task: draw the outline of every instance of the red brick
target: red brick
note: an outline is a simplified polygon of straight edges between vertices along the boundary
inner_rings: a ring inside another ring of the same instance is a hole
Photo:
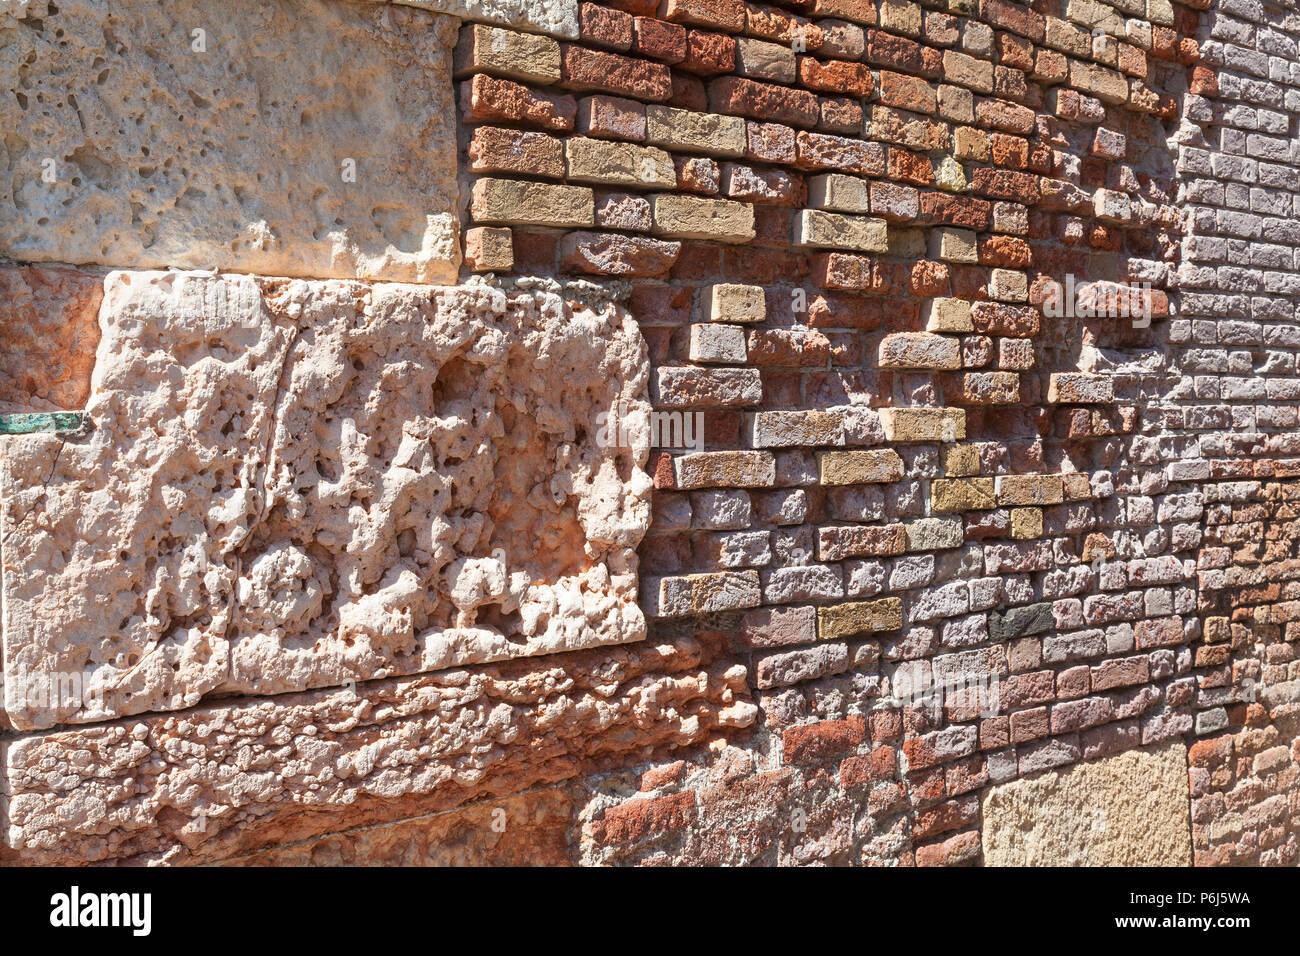
[[[1006,32],[998,32],[996,38],[999,54],[999,62],[1020,70],[1029,71],[1033,69],[1034,61],[1034,47],[1032,43],[1022,37]]]
[[[1039,177],[1033,174],[989,167],[982,167],[974,170],[971,179],[972,189],[981,195],[1010,200],[1031,206],[1040,198]]]
[[[820,763],[855,748],[866,740],[866,723],[862,716],[853,716],[845,719],[824,721],[788,728],[782,735],[784,759],[787,764],[811,764]]]
[[[915,862],[918,867],[944,867],[965,865],[977,863],[980,857],[980,837],[978,831],[970,831],[953,836],[944,841],[919,847],[915,850]]]
[[[747,135],[747,158],[771,163],[794,163],[797,155],[795,130],[785,125],[748,121],[746,125]]]
[[[949,801],[916,813],[913,822],[913,836],[917,839],[925,839],[965,827],[978,821],[979,813],[979,801],[977,797],[970,796],[961,799]]]
[[[1017,104],[997,99],[979,99],[976,106],[977,122],[981,127],[1024,135],[1031,133],[1035,128],[1035,115],[1033,110]]]
[[[1026,139],[1004,133],[995,133],[990,136],[993,160],[995,165],[1009,169],[1024,169],[1029,163],[1029,143]]]
[[[890,71],[880,70],[880,90],[879,101],[886,105],[918,113],[933,114],[937,109],[937,95],[931,84],[920,78]]]
[[[516,228],[513,232],[514,265],[517,272],[536,272],[551,273],[555,268],[560,235],[556,233],[543,233],[523,231]]]
[[[828,132],[859,135],[863,128],[864,116],[862,108],[854,99],[843,97],[821,97],[819,101],[820,118],[817,129]]]
[[[896,147],[890,147],[888,151],[888,172],[890,179],[920,186],[929,186],[934,184],[934,173],[932,161],[926,156]]]
[[[947,296],[950,290],[950,276],[947,264],[933,261],[919,261],[910,266],[908,281],[908,291],[910,295],[926,298],[941,296]]]
[[[729,76],[714,80],[709,87],[711,109],[715,112],[751,117],[765,122],[772,121],[805,127],[815,126],[818,119],[818,105],[816,96],[810,92]]]
[[[664,0],[660,8],[660,14],[663,18],[676,22],[711,27],[735,33],[742,31],[745,24],[745,0]]]
[[[1149,680],[1149,660],[1145,655],[1107,661],[1092,669],[1091,687],[1095,691],[1102,691],[1145,683]]]
[[[561,179],[565,173],[563,150],[559,139],[540,132],[486,127],[475,128],[468,150],[471,171],[478,173],[493,172],[510,172]]]
[[[1219,86],[1217,72],[1207,67],[1199,65],[1193,68],[1192,77],[1189,89],[1191,93],[1204,96],[1215,97],[1219,95]]]
[[[666,101],[672,95],[672,76],[667,66],[618,54],[592,50],[566,43],[562,49],[562,85],[572,90],[608,92],[651,101]]]
[[[814,282],[825,288],[833,290],[868,292],[878,294],[887,294],[891,291],[883,278],[880,264],[874,258],[846,253],[820,253],[813,256],[810,263]]]
[[[891,68],[904,73],[914,74],[922,71],[922,47],[914,41],[877,30],[867,30],[867,48],[865,59],[870,63],[878,66]]]
[[[652,768],[642,773],[640,788],[643,792],[660,788],[680,781],[684,775],[686,764],[682,759],[662,766]]]
[[[972,304],[972,321],[976,332],[989,335],[1028,338],[1038,334],[1041,326],[1041,317],[1037,309],[1031,307],[989,302],[977,302]]]
[[[993,91],[996,96],[1021,104],[1021,109],[1031,106],[1042,106],[1042,92],[1040,88],[1030,88],[1024,71],[999,64],[994,71],[994,84]],[[1011,122],[1011,120],[1003,120],[1000,122]],[[1030,110],[1031,118],[1034,111]]]
[[[682,829],[693,823],[696,817],[694,791],[685,792],[649,799],[634,799],[606,810],[603,818],[591,824],[592,838],[598,844],[604,846],[624,845],[639,841],[653,834]]]
[[[631,236],[605,232],[580,232],[567,233],[561,242],[562,268],[568,271],[590,274],[649,278],[666,276],[675,262],[680,251],[680,243],[652,239],[644,236]]]
[[[685,59],[687,52],[687,30],[679,25],[648,17],[636,17],[634,21],[633,51],[638,54],[672,64]]]
[[[1199,740],[1192,744],[1188,751],[1188,761],[1191,766],[1204,768],[1214,766],[1225,762],[1231,757],[1233,750],[1233,738],[1230,734],[1217,738]]]
[[[1042,14],[1026,8],[1024,5],[1003,0],[980,0],[980,13],[983,20],[990,25],[1021,35],[1040,44],[1045,38],[1045,18]]]
[[[583,99],[578,103],[577,131],[591,137],[641,141],[646,138],[646,113],[644,105],[636,101],[611,96],[595,95]]]
[[[735,39],[726,35],[698,30],[689,30],[687,40],[687,55],[680,65],[682,69],[705,76],[731,72],[735,66]]]
[[[991,220],[991,204],[986,201],[969,197],[953,196],[935,192],[921,194],[921,217],[929,223],[962,227],[981,231],[987,228]]]
[[[625,12],[634,16],[654,16],[659,8],[661,0],[602,0],[604,5]]]
[[[981,750],[993,750],[1000,749],[1008,745],[1010,741],[1009,718],[1004,716],[981,719],[979,726],[979,745]]]
[[[1018,744],[1045,737],[1048,732],[1048,715],[1046,707],[1039,707],[1014,713],[1010,716],[1011,742]]]
[[[1031,246],[1024,240],[1017,237],[1000,235],[987,237],[979,241],[979,256],[981,264],[995,267],[1021,269],[1029,267],[1033,259]]]
[[[673,93],[667,104],[672,106],[697,112],[707,112],[709,108],[707,91],[703,82],[698,77],[685,73],[674,71],[672,76],[673,86]]]
[[[869,331],[879,329],[887,316],[892,326],[908,327],[908,314],[912,316],[913,322],[919,313],[919,304],[903,302],[888,305],[881,299],[846,294],[820,293],[809,297],[807,311],[807,321],[810,328],[844,328]]]
[[[594,3],[581,3],[579,10],[580,35],[583,40],[589,43],[622,52],[628,51],[632,42],[633,18],[627,13]]]
[[[830,356],[830,343],[825,335],[818,331],[793,329],[760,329],[750,331],[748,338],[748,363],[755,366],[810,367],[820,367],[825,365]]]
[[[477,74],[461,84],[460,93],[462,118],[467,122],[517,122],[557,131],[569,131],[573,129],[577,106],[573,97],[565,95],[553,96],[536,92],[521,84],[483,74]]]
[[[893,780],[896,775],[897,765],[895,751],[890,746],[878,746],[868,754],[850,756],[840,766],[840,786],[848,787],[864,783],[873,783]]]
[[[866,175],[883,175],[886,167],[885,148],[880,144],[853,138],[841,137],[804,131],[800,131],[796,136],[797,154],[797,164],[801,169],[820,170],[828,169]]]
[[[838,93],[864,99],[869,96],[873,87],[870,70],[862,64],[836,60],[830,61],[820,61],[810,57],[800,57],[798,65],[801,84],[810,89],[831,93]]]

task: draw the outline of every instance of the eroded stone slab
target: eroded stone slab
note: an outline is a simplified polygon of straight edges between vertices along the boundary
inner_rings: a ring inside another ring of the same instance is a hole
[[[209,693],[275,694],[481,662],[639,640],[646,626],[637,604],[637,546],[649,524],[647,350],[634,320],[617,304],[568,301],[556,292],[275,279],[186,273],[114,273],[105,280],[101,341],[88,411],[95,429],[80,441],[45,434],[8,437],[0,445],[0,527],[3,531],[5,690],[9,718],[20,730],[192,706]],[[620,448],[598,442],[600,421],[613,410],[629,423]]]
[[[1015,780],[992,788],[983,796],[983,843],[985,864],[1013,866],[1190,866],[1191,860],[1187,748],[1178,740],[1157,747],[1136,749]]]
[[[98,311],[102,297],[102,276],[72,270],[31,267],[0,267],[0,412],[77,410],[83,408],[88,397],[95,350],[99,340]]]
[[[722,643],[678,635],[625,646],[455,670],[259,700],[223,701],[189,710],[0,740],[5,837],[0,862],[37,864],[202,862],[242,856],[330,833],[447,810],[483,797],[514,794],[678,748],[698,745],[729,728],[752,726],[758,710],[749,698],[745,666],[726,657]]]
[[[0,89],[15,91],[0,98],[0,206],[0,253],[22,261],[135,267],[215,268],[272,275],[450,282],[459,262],[455,122],[450,61],[458,20],[405,6],[334,0],[280,0],[234,5],[218,0],[153,3],[92,0],[33,0],[0,13]]]

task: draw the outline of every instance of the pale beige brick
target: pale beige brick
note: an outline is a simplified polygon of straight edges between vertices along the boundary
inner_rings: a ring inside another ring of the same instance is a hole
[[[925,332],[910,333],[894,333],[885,336],[879,345],[878,362],[880,367],[946,370],[954,370],[962,367],[959,343],[956,338]]]
[[[703,152],[712,156],[743,157],[747,146],[745,122],[739,117],[697,112],[651,104],[646,111],[646,144],[674,151]]]
[[[676,187],[676,172],[672,157],[661,149],[625,143],[582,137],[573,137],[565,141],[567,179],[573,182],[655,189],[669,189]]]
[[[558,227],[592,226],[594,222],[594,198],[591,188],[491,178],[484,178],[474,182],[470,210],[474,222],[493,224],[517,223]]]
[[[952,227],[943,227],[930,231],[930,256],[949,262],[968,263],[978,263],[976,233],[971,230]]]
[[[473,72],[485,72],[526,82],[545,84],[559,83],[561,76],[561,56],[559,44],[554,39],[534,34],[522,33],[482,24],[468,24],[461,29],[453,60],[455,76],[460,77]]]
[[[761,286],[726,283],[718,283],[706,287],[702,294],[702,305],[710,322],[741,322],[750,323],[763,322],[767,316],[765,289]]]
[[[959,441],[966,437],[966,418],[964,408],[905,407],[881,409],[881,421],[887,439],[892,442]]]
[[[844,485],[870,483],[888,483],[900,480],[903,474],[902,458],[892,449],[863,450],[826,452],[819,455],[820,483],[824,485]]]
[[[675,194],[657,194],[652,197],[654,222],[652,233],[673,238],[698,239],[711,239],[724,242],[749,242],[755,235],[753,206],[745,203]]]
[[[797,245],[813,248],[827,248],[863,252],[883,252],[888,250],[888,227],[884,220],[806,209],[799,212],[795,228],[795,241]]]
[[[930,332],[947,332],[954,333],[969,332],[973,330],[972,314],[970,302],[954,298],[941,297],[928,300],[923,307],[923,316],[926,330]]]
[[[692,324],[689,351],[689,357],[693,362],[712,363],[743,364],[747,357],[744,328],[740,326],[718,323]]]
[[[869,181],[852,176],[836,173],[831,173],[812,177],[808,180],[808,204],[816,209],[863,214],[870,212]]]

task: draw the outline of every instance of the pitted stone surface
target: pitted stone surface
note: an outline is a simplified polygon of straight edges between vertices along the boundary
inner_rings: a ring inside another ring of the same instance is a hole
[[[681,636],[537,660],[522,660],[268,699],[224,702],[177,714],[153,714],[107,724],[63,729],[0,742],[7,830],[0,862],[73,865],[106,861],[145,863],[197,862],[230,858],[335,831],[445,810],[487,795],[507,795],[601,769],[608,762],[700,744],[721,729],[751,726],[758,710],[749,699],[745,667],[719,654],[718,644]]]
[[[12,724],[24,729],[192,706],[209,693],[274,694],[480,662],[638,640],[644,636],[635,550],[649,523],[647,352],[633,321],[619,306],[566,303],[559,294],[470,286],[455,289],[171,273],[111,273],[107,279],[90,416],[96,429],[80,442],[36,434],[7,439],[0,459],[5,575],[4,612],[6,702]],[[602,446],[596,439],[602,414],[618,408],[626,447]]]
[[[1017,866],[1189,866],[1191,862],[1187,747],[1176,740],[1154,748],[1136,749],[1023,778],[992,788],[983,796],[983,843],[985,864]]]
[[[0,254],[24,261],[135,267],[216,268],[273,275],[449,282],[459,262],[454,114],[450,58],[458,20],[408,7],[321,0],[280,0],[232,6],[219,0],[126,4],[95,0],[33,0],[0,14],[0,89],[15,91],[0,98],[0,205]]]

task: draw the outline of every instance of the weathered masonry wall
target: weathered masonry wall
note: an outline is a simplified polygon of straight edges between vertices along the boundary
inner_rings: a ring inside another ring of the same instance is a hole
[[[0,542],[4,707],[0,728],[0,861],[21,863],[1056,864],[1295,864],[1300,858],[1300,590],[1298,10],[1238,0],[935,0],[694,0],[178,3],[32,2],[0,11],[0,413]]]

